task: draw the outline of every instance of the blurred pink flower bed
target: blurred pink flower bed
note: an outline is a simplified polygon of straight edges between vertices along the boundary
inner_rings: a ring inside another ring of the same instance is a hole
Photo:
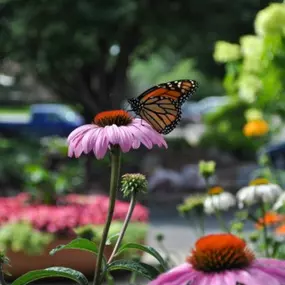
[[[31,205],[26,202],[29,200],[29,193],[22,193],[13,197],[4,197],[0,198],[0,225],[12,222],[29,221],[35,229],[42,231],[53,233],[73,233],[72,228],[91,224],[96,225],[104,225],[107,215],[109,200],[108,196],[102,195],[83,195],[71,194],[60,198],[59,203],[61,205],[46,205],[42,204],[36,205]],[[129,203],[117,200],[116,203],[113,219],[115,221],[123,221],[128,211]],[[135,207],[131,221],[134,222],[148,222],[148,209],[138,203]]]

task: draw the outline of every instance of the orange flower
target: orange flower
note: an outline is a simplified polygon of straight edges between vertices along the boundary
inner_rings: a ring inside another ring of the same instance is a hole
[[[275,229],[275,234],[280,235],[285,235],[285,224],[284,224],[280,226]]]
[[[262,229],[262,228],[264,225],[269,226],[275,225],[281,222],[282,221],[284,221],[284,216],[276,213],[274,212],[267,212],[263,218],[259,218],[258,222],[255,225],[257,229]]]
[[[262,136],[268,133],[269,129],[269,125],[268,124],[265,120],[261,119],[256,119],[258,120],[253,120],[246,123],[243,129],[243,132],[245,136],[250,137],[257,137]]]
[[[246,245],[245,241],[231,234],[213,234],[206,236],[202,237],[195,243],[195,247],[187,258],[186,261],[190,263],[196,270],[206,272],[217,272],[222,271],[226,269],[240,269],[249,266],[255,258],[254,254]]]

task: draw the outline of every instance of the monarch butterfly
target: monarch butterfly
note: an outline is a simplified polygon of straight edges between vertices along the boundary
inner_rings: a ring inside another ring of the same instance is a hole
[[[158,132],[163,134],[167,134],[171,132],[177,125],[181,119],[181,107],[184,102],[196,91],[198,84],[195,80],[178,80],[160,84],[152,87],[144,92],[136,98],[132,98],[128,100],[131,106],[132,110],[137,115],[148,122]]]

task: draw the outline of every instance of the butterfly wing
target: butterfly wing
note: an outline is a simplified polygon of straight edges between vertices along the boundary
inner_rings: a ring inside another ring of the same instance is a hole
[[[160,133],[167,134],[173,130],[177,125],[181,119],[181,107],[184,102],[193,94],[198,86],[197,82],[193,80],[178,80],[160,84],[151,88],[147,90],[143,93],[137,98],[131,99],[129,101],[132,107],[132,110],[143,119],[147,121],[155,129]]]
[[[142,93],[138,98],[140,101],[142,103],[147,100],[151,97],[166,96],[182,104],[183,103],[195,92],[198,86],[198,83],[194,80],[179,80],[175,81],[172,81],[165,83],[160,84],[149,89]]]
[[[156,98],[151,98],[145,102],[144,107],[140,112],[140,117],[150,123],[154,129],[158,132],[163,134],[167,134],[173,130],[179,122],[181,118],[181,109],[180,104],[172,99],[164,97],[160,98],[161,97],[154,97]]]

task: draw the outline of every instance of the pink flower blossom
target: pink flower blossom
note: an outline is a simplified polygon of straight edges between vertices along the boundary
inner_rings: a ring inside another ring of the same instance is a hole
[[[10,222],[29,221],[35,229],[46,232],[66,234],[74,234],[73,229],[74,228],[85,225],[101,225],[105,223],[108,211],[109,197],[104,195],[83,195],[71,194],[61,198],[60,202],[66,203],[62,205],[28,205],[26,201],[30,198],[26,192],[25,195],[21,194],[15,197],[3,198],[5,197],[0,198],[0,226]],[[123,221],[127,213],[130,203],[117,200],[116,202],[113,220],[116,221]],[[135,207],[132,218],[132,222],[148,222],[148,209],[138,203]]]
[[[116,110],[114,111],[110,111],[99,113],[94,119],[94,124],[87,124],[79,127],[70,133],[67,140],[69,146],[68,149],[68,156],[72,157],[73,156],[78,157],[83,153],[87,154],[88,153],[93,152],[97,159],[102,159],[111,145],[119,145],[123,152],[128,152],[131,148],[135,149],[139,148],[141,144],[145,145],[149,150],[155,145],[167,147],[167,145],[162,135],[156,131],[145,121],[137,118],[133,119],[126,111],[120,110]]]
[[[272,259],[255,259],[254,255],[247,247],[244,241],[237,237],[230,234],[217,234],[203,237],[197,241],[191,255],[187,258],[187,262],[161,275],[156,279],[148,284],[151,285],[235,285],[239,284],[246,285],[281,285],[285,284],[285,261]]]

